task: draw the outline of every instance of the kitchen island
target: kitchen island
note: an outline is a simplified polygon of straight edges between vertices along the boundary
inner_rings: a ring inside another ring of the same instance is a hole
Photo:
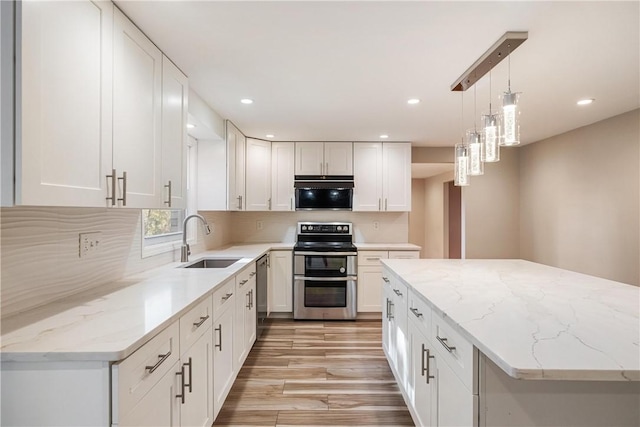
[[[383,302],[383,338],[386,353],[417,425],[640,425],[640,325],[639,320],[640,288],[521,260],[383,260],[385,287]]]

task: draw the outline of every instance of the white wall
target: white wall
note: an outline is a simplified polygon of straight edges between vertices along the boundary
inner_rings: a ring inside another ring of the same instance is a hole
[[[426,222],[425,215],[425,179],[412,179],[411,188],[412,192],[411,211],[409,214],[409,235],[408,242],[417,245],[421,247],[420,256],[422,259],[425,249],[426,240],[425,227]]]
[[[529,260],[614,280],[640,285],[639,221],[640,177],[640,109],[520,148],[520,190],[521,194],[520,251],[522,257]]]
[[[453,172],[448,172],[425,179],[425,194],[424,198],[425,208],[425,244],[422,257],[427,258],[447,258],[447,254],[445,249],[445,228],[447,223],[444,216],[445,210],[444,202],[445,198],[444,189],[444,183],[453,180]]]

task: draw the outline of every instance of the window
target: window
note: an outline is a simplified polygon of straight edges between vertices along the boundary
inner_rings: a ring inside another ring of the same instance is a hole
[[[143,247],[176,241],[182,239],[182,224],[185,217],[185,211],[181,209],[142,209],[142,216],[143,238]]]

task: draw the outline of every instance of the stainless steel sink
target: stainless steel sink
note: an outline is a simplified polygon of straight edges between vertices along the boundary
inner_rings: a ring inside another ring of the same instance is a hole
[[[183,268],[226,268],[240,260],[242,258],[205,258],[187,265],[183,266]]]

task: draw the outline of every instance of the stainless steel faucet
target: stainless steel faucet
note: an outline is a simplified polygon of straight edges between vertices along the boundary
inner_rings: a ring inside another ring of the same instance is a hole
[[[190,254],[190,247],[187,243],[187,232],[186,234],[187,224],[188,220],[194,217],[200,219],[204,226],[205,232],[207,235],[211,233],[211,230],[204,217],[197,214],[193,214],[186,217],[183,222],[183,240],[181,248],[181,262],[187,262]]]

